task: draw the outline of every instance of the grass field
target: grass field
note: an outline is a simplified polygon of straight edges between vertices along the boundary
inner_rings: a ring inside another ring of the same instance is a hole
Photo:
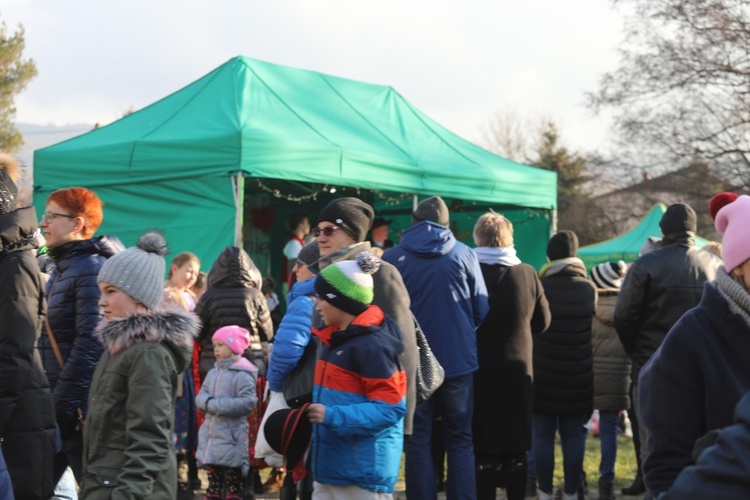
[[[615,467],[615,491],[619,491],[621,487],[629,485],[636,475],[637,465],[632,438],[619,435],[618,440],[618,452]],[[599,477],[600,445],[600,441],[589,432],[586,443],[586,454],[584,460],[584,466],[590,493],[596,494]],[[559,442],[556,449],[554,481],[555,487],[563,485],[562,457]]]
[[[615,468],[615,491],[618,497],[620,488],[630,485],[636,474],[637,466],[632,438],[619,435],[618,440],[618,453]],[[589,487],[589,493],[588,498],[597,498],[597,487],[599,478],[600,444],[600,440],[596,438],[589,432],[586,443],[586,454],[584,460],[584,467]],[[564,480],[562,464],[562,455],[558,438],[555,451],[555,469],[553,479],[555,489],[563,486]],[[404,461],[402,457],[400,477],[396,489],[399,493],[405,491],[404,475]],[[643,497],[622,497],[635,500]],[[395,498],[403,498],[400,494]],[[505,498],[502,494],[498,498]]]

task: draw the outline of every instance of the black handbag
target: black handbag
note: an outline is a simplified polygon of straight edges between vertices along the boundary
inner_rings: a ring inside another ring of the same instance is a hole
[[[284,397],[289,407],[293,409],[299,408],[306,403],[312,403],[312,396],[319,344],[317,338],[313,335],[305,348],[302,356],[293,370],[288,374],[283,383],[283,391]]]
[[[414,317],[416,341],[418,351],[416,377],[416,400],[417,404],[427,401],[442,384],[445,378],[444,369],[434,355],[431,349],[423,331],[416,318]]]

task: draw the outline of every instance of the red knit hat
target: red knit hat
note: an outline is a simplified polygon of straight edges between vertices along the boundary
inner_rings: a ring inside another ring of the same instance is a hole
[[[709,203],[709,212],[711,216],[714,221],[719,210],[726,205],[734,201],[738,198],[737,194],[729,192],[721,192],[712,197]]]

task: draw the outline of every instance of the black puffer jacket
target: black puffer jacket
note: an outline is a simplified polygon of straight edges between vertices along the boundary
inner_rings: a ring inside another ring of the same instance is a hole
[[[51,274],[46,290],[49,323],[62,355],[64,366],[62,373],[45,331],[39,343],[44,367],[52,390],[59,426],[65,427],[76,421],[76,409],[81,408],[85,415],[89,388],[95,366],[102,354],[102,347],[92,334],[103,316],[98,303],[100,295],[97,279],[99,271],[107,258],[124,249],[119,239],[107,236],[100,237],[73,242],[51,249],[50,255],[56,262],[56,268]]]
[[[36,240],[32,237],[37,224],[34,207],[21,209],[0,216],[0,325],[0,440],[13,483],[15,497],[24,499],[47,498],[53,494],[53,461],[55,438],[55,417],[49,385],[42,371],[33,359],[34,343],[40,333],[44,308],[42,279],[35,256]]]
[[[199,370],[202,378],[214,365],[215,360],[213,350],[212,337],[216,330],[224,326],[237,325],[247,329],[251,335],[251,350],[260,351],[273,338],[273,326],[265,297],[261,291],[262,276],[252,260],[244,250],[233,246],[224,249],[213,264],[207,276],[207,290],[196,305],[195,313],[199,315],[203,324],[200,336],[203,346]]]
[[[548,302],[552,320],[548,331],[534,336],[533,355],[534,383],[534,412],[551,415],[583,415],[592,411],[593,403],[592,321],[595,312],[596,294],[594,287],[586,277],[585,267],[580,259],[569,258],[552,262],[542,270],[541,281]]]
[[[704,282],[714,280],[721,260],[708,252],[704,252],[695,247],[693,233],[683,232],[662,239],[662,247],[639,258],[632,264],[624,280],[614,315],[616,329],[625,350],[633,360],[633,381],[637,382],[640,370],[661,345],[667,333],[685,312],[699,304],[702,295]]]

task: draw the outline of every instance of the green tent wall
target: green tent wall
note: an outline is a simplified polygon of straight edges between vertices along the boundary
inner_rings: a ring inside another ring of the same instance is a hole
[[[254,207],[247,196],[258,194],[252,181],[260,180],[283,191],[301,186],[304,192],[321,191],[318,203],[326,198],[321,190],[327,185],[352,187],[393,196],[443,196],[452,199],[532,213],[532,217],[543,222],[548,236],[556,203],[556,174],[502,159],[458,137],[414,108],[390,87],[364,83],[237,56],[195,82],[149,106],[100,129],[35,152],[35,204],[40,212],[48,195],[56,189],[80,184],[94,190],[105,201],[105,218],[99,234],[115,234],[130,246],[144,230],[154,227],[164,230],[173,253],[189,250],[197,253],[206,269],[223,247],[242,241],[243,216]],[[314,220],[313,199],[300,203],[266,194],[270,205],[283,212],[306,211]],[[527,247],[542,248],[523,260],[538,266],[543,260],[545,240]],[[280,215],[270,230],[284,238]],[[524,240],[523,231],[516,231],[516,240]]]

